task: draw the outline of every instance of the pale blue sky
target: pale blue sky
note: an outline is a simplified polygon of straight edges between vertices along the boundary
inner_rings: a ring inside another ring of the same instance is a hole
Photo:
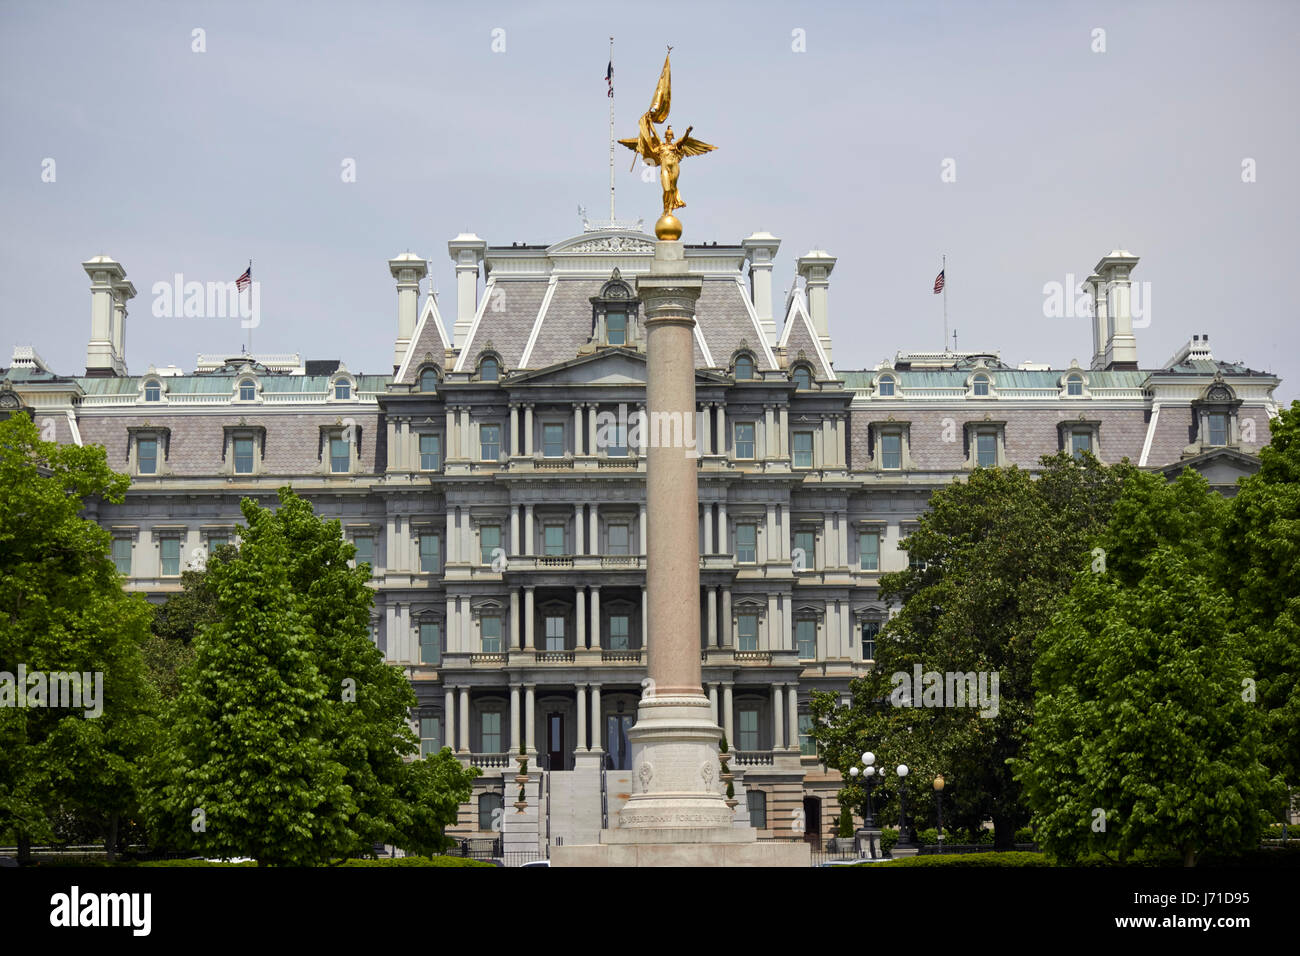
[[[1215,355],[1281,374],[1284,400],[1300,395],[1300,341],[1289,287],[1300,255],[1300,130],[1294,106],[1300,86],[1300,5],[1293,2],[1173,3],[458,3],[0,3],[0,280],[0,350],[32,343],[59,372],[81,372],[89,329],[89,283],[78,263],[101,252],[120,260],[139,291],[127,323],[128,362],[133,372],[173,363],[192,370],[196,352],[237,349],[247,336],[232,320],[153,318],[149,287],[179,272],[199,281],[234,279],[252,257],[263,298],[254,349],[344,359],[354,371],[387,371],[396,328],[394,287],[385,260],[408,248],[433,261],[444,318],[454,315],[454,281],[446,241],[465,228],[495,244],[552,242],[580,231],[576,205],[603,216],[608,190],[608,104],[603,80],[609,35],[614,34],[618,135],[631,136],[658,74],[665,42],[674,44],[673,123],[720,147],[684,167],[686,241],[734,242],[759,229],[782,237],[774,288],[788,288],[797,255],[820,246],[839,258],[830,286],[836,366],[869,367],[899,349],[940,347],[941,299],[929,293],[943,253],[949,256],[949,314],[961,348],[998,349],[1009,363],[1090,361],[1089,320],[1044,318],[1044,283],[1082,277],[1117,244],[1142,257],[1133,279],[1151,283],[1151,326],[1137,332],[1142,367],[1159,365],[1193,333],[1208,332]],[[660,198],[619,152],[619,214],[654,219]],[[940,182],[941,162],[956,159],[957,182]],[[190,52],[193,28],[206,30],[206,53]],[[341,162],[356,160],[357,183],[341,182]],[[1241,162],[1254,158],[1258,182],[1242,183]],[[1092,52],[1092,29],[1106,30],[1106,53]],[[56,182],[40,181],[45,157],[56,160]],[[505,53],[492,52],[492,29],[505,29]],[[793,30],[805,30],[806,52],[792,51]]]

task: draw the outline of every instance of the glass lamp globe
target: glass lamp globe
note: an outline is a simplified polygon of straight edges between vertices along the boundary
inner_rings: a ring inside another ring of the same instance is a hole
[[[864,752],[862,755],[862,760],[863,764],[869,767],[875,762],[875,755],[871,752]]]
[[[905,764],[901,764],[896,768],[897,775],[901,778],[905,778],[909,772],[909,768]]]

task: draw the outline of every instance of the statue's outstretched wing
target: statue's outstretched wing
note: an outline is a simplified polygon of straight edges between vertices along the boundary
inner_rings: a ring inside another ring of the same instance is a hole
[[[661,144],[658,136],[647,114],[642,116],[639,123],[639,136],[634,139],[619,139],[620,143],[638,154],[648,164],[653,165],[658,163],[658,151]]]
[[[699,140],[691,136],[687,136],[676,144],[680,153],[683,157],[699,155],[715,150],[717,147]]]

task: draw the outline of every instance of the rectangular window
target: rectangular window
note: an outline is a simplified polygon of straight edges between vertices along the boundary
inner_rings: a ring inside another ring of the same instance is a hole
[[[332,473],[345,473],[349,472],[350,456],[350,444],[346,439],[339,437],[330,437],[330,469]]]
[[[491,566],[501,546],[501,527],[497,525],[482,525],[480,529],[480,540],[481,564]]]
[[[543,528],[544,538],[544,554],[549,555],[563,555],[565,551],[565,529],[563,525],[557,524],[548,524]]]
[[[995,467],[997,463],[997,435],[990,432],[979,432],[977,436],[977,466],[982,467]]]
[[[1075,431],[1071,433],[1071,453],[1075,459],[1081,458],[1083,452],[1092,452],[1091,432],[1087,431]]]
[[[547,423],[543,425],[543,432],[542,441],[544,457],[552,458],[557,457],[562,457],[564,453],[564,425]]]
[[[741,707],[738,712],[738,739],[739,749],[743,751],[757,751],[759,747],[759,710],[754,707]]]
[[[746,563],[751,564],[756,563],[756,524],[737,524],[736,529],[737,544],[736,549],[736,559],[738,563]]]
[[[363,564],[370,564],[373,568],[374,558],[374,540],[372,536],[364,535],[354,537],[353,542],[356,550],[355,561],[356,566],[359,567]]]
[[[623,424],[615,424],[608,427],[607,436],[609,443],[606,450],[608,457],[627,457],[628,453],[627,438],[627,426]]]
[[[137,442],[137,462],[139,474],[145,475],[157,474],[157,440],[150,438],[139,438]]]
[[[756,829],[766,829],[767,824],[766,807],[766,795],[763,791],[751,790],[747,792],[747,807],[749,812],[750,826]]]
[[[233,440],[234,448],[234,469],[236,474],[252,474],[254,470],[255,454],[254,439],[250,437],[237,437]]]
[[[420,718],[421,757],[426,757],[442,751],[441,719],[439,716],[429,716]]]
[[[629,555],[629,525],[618,524],[609,526],[607,530],[608,553],[612,555]]]
[[[160,540],[161,576],[180,576],[180,537],[168,537]]]
[[[421,470],[430,471],[437,471],[441,465],[441,443],[440,436],[435,434],[421,434],[419,438],[420,464]]]
[[[485,712],[480,715],[481,725],[481,736],[480,745],[483,753],[490,753],[494,754],[502,752],[501,729],[502,717],[501,712]]]
[[[901,433],[895,432],[882,433],[880,438],[881,448],[881,468],[887,470],[901,470],[901,456],[902,440]]]
[[[1212,413],[1208,415],[1209,421],[1209,444],[1213,446],[1225,446],[1227,442],[1227,416],[1222,413]]]
[[[737,650],[742,651],[758,651],[758,616],[753,614],[740,614],[737,619],[738,629],[738,641]]]
[[[441,665],[441,627],[439,623],[433,622],[424,622],[419,624],[420,657],[421,663],[431,665]]]
[[[795,633],[798,656],[801,660],[811,660],[816,658],[816,621],[811,619],[800,619],[795,621]]]
[[[793,467],[800,468],[813,468],[813,432],[800,431],[793,434]]]
[[[751,422],[736,422],[734,436],[734,454],[736,459],[755,459],[755,424]]]
[[[546,616],[545,621],[545,638],[547,651],[565,651],[565,619],[561,616]]]
[[[611,615],[609,622],[610,635],[609,640],[609,649],[614,650],[626,650],[630,649],[629,634],[629,617],[625,615]]]
[[[481,634],[482,652],[486,654],[501,654],[501,618],[497,616],[483,616],[480,623]]]
[[[859,536],[860,570],[879,571],[880,534],[876,532],[864,532]]]
[[[438,573],[440,569],[440,540],[436,534],[422,534],[419,539],[420,549],[420,570],[424,573]]]
[[[606,325],[608,336],[608,345],[626,345],[626,332],[627,320],[626,313],[620,312],[606,312]]]
[[[794,538],[794,546],[795,552],[802,552],[802,556],[797,553],[792,554],[798,570],[813,570],[816,566],[815,539],[815,533],[811,531],[796,531]]]
[[[495,462],[500,458],[500,426],[496,424],[482,424],[480,428],[480,460]]]
[[[875,622],[867,622],[862,625],[861,632],[863,660],[874,660],[876,651],[876,638],[880,629],[879,623]]]
[[[208,539],[208,551],[209,555],[230,543],[229,538],[225,535],[210,535]]]
[[[131,572],[131,560],[132,542],[130,538],[114,538],[112,542],[112,560],[118,572],[128,576]]]
[[[817,745],[811,735],[813,719],[811,714],[802,713],[798,714],[798,733],[800,753],[805,756],[815,756],[817,752]]]

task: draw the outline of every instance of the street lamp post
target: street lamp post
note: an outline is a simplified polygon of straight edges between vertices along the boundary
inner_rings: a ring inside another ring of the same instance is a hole
[[[936,796],[939,853],[943,853],[943,842],[944,836],[943,832],[942,809],[942,794],[945,784],[944,777],[940,774],[935,777],[933,784]]]
[[[905,781],[910,769],[904,764],[900,764],[896,769],[896,773],[899,779],[900,794],[899,840],[895,847],[902,849],[913,849],[916,844],[915,837],[908,827],[906,811],[906,788]]]
[[[851,778],[856,782],[861,775],[865,793],[865,804],[863,818],[863,830],[867,835],[867,850],[869,855],[873,855],[872,850],[873,834],[877,832],[872,801],[872,790],[875,779],[880,772],[875,766],[875,755],[870,752],[864,752],[861,757],[863,767],[853,766],[849,771]]]

